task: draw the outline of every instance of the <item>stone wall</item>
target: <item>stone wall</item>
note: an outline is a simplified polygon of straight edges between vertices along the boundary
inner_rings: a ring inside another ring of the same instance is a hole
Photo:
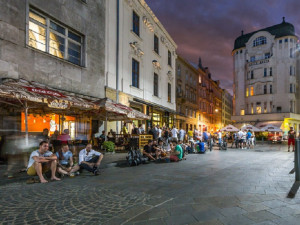
[[[21,78],[42,83],[52,87],[69,91],[95,97],[105,97],[105,92],[104,88],[105,82],[104,70],[105,58],[105,0],[95,0],[84,3],[79,0],[66,1],[62,0],[16,0],[12,1],[8,0],[1,0],[0,15],[0,78]],[[83,35],[84,39],[84,55],[85,61],[84,66],[79,66],[28,46],[28,33],[26,32],[28,24],[28,10],[32,7],[53,20]]]

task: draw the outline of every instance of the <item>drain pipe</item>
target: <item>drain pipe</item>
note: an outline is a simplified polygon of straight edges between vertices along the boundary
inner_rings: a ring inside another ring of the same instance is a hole
[[[115,0],[117,1],[117,15],[116,34],[116,102],[119,103],[119,22],[120,14],[119,16],[120,10],[120,2],[119,0]],[[116,125],[116,132],[118,135],[119,127],[119,123],[117,120]]]

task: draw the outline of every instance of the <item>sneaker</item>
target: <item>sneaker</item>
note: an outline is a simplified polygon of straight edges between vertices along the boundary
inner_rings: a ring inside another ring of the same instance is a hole
[[[93,173],[95,176],[99,175],[99,171],[97,169],[93,171]]]
[[[80,175],[80,172],[78,171],[76,172],[75,173],[76,176]]]

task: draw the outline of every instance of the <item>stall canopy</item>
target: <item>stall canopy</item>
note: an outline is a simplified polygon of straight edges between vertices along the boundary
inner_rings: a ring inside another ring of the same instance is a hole
[[[242,131],[248,131],[249,130],[253,132],[258,132],[262,131],[258,128],[252,125],[248,124],[245,125],[241,127]]]
[[[99,114],[103,119],[107,119],[109,121],[118,121],[122,120],[126,121],[137,120],[151,120],[150,116],[122,104],[114,102],[113,100],[106,98],[97,101],[97,105],[99,106]]]
[[[272,132],[281,132],[283,131],[279,128],[275,126],[271,125],[267,125],[267,126],[261,128],[261,131]]]
[[[227,126],[221,129],[221,131],[230,132],[236,132],[240,130],[232,125],[227,125]]]

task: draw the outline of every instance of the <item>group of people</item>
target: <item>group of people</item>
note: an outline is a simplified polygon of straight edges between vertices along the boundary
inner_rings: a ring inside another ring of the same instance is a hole
[[[73,153],[69,149],[68,143],[63,143],[59,151],[55,153],[49,151],[49,145],[48,141],[41,141],[39,145],[39,149],[32,152],[29,159],[27,170],[27,174],[31,176],[38,176],[41,183],[47,183],[48,181],[44,178],[43,174],[49,171],[51,172],[51,180],[61,180],[56,176],[56,172],[62,176],[67,175],[73,176],[76,172],[77,176],[79,173],[78,171],[84,169],[88,171],[93,173],[94,175],[98,175],[100,166],[103,156],[100,152],[93,150],[91,144],[87,144],[85,148],[79,152],[79,160],[78,164],[74,164],[73,157]]]
[[[246,131],[242,131],[241,128],[238,132],[234,133],[233,132],[232,139],[232,144],[231,149],[235,145],[236,148],[245,149],[249,149],[254,147],[255,143],[255,137],[254,133],[250,130]]]

